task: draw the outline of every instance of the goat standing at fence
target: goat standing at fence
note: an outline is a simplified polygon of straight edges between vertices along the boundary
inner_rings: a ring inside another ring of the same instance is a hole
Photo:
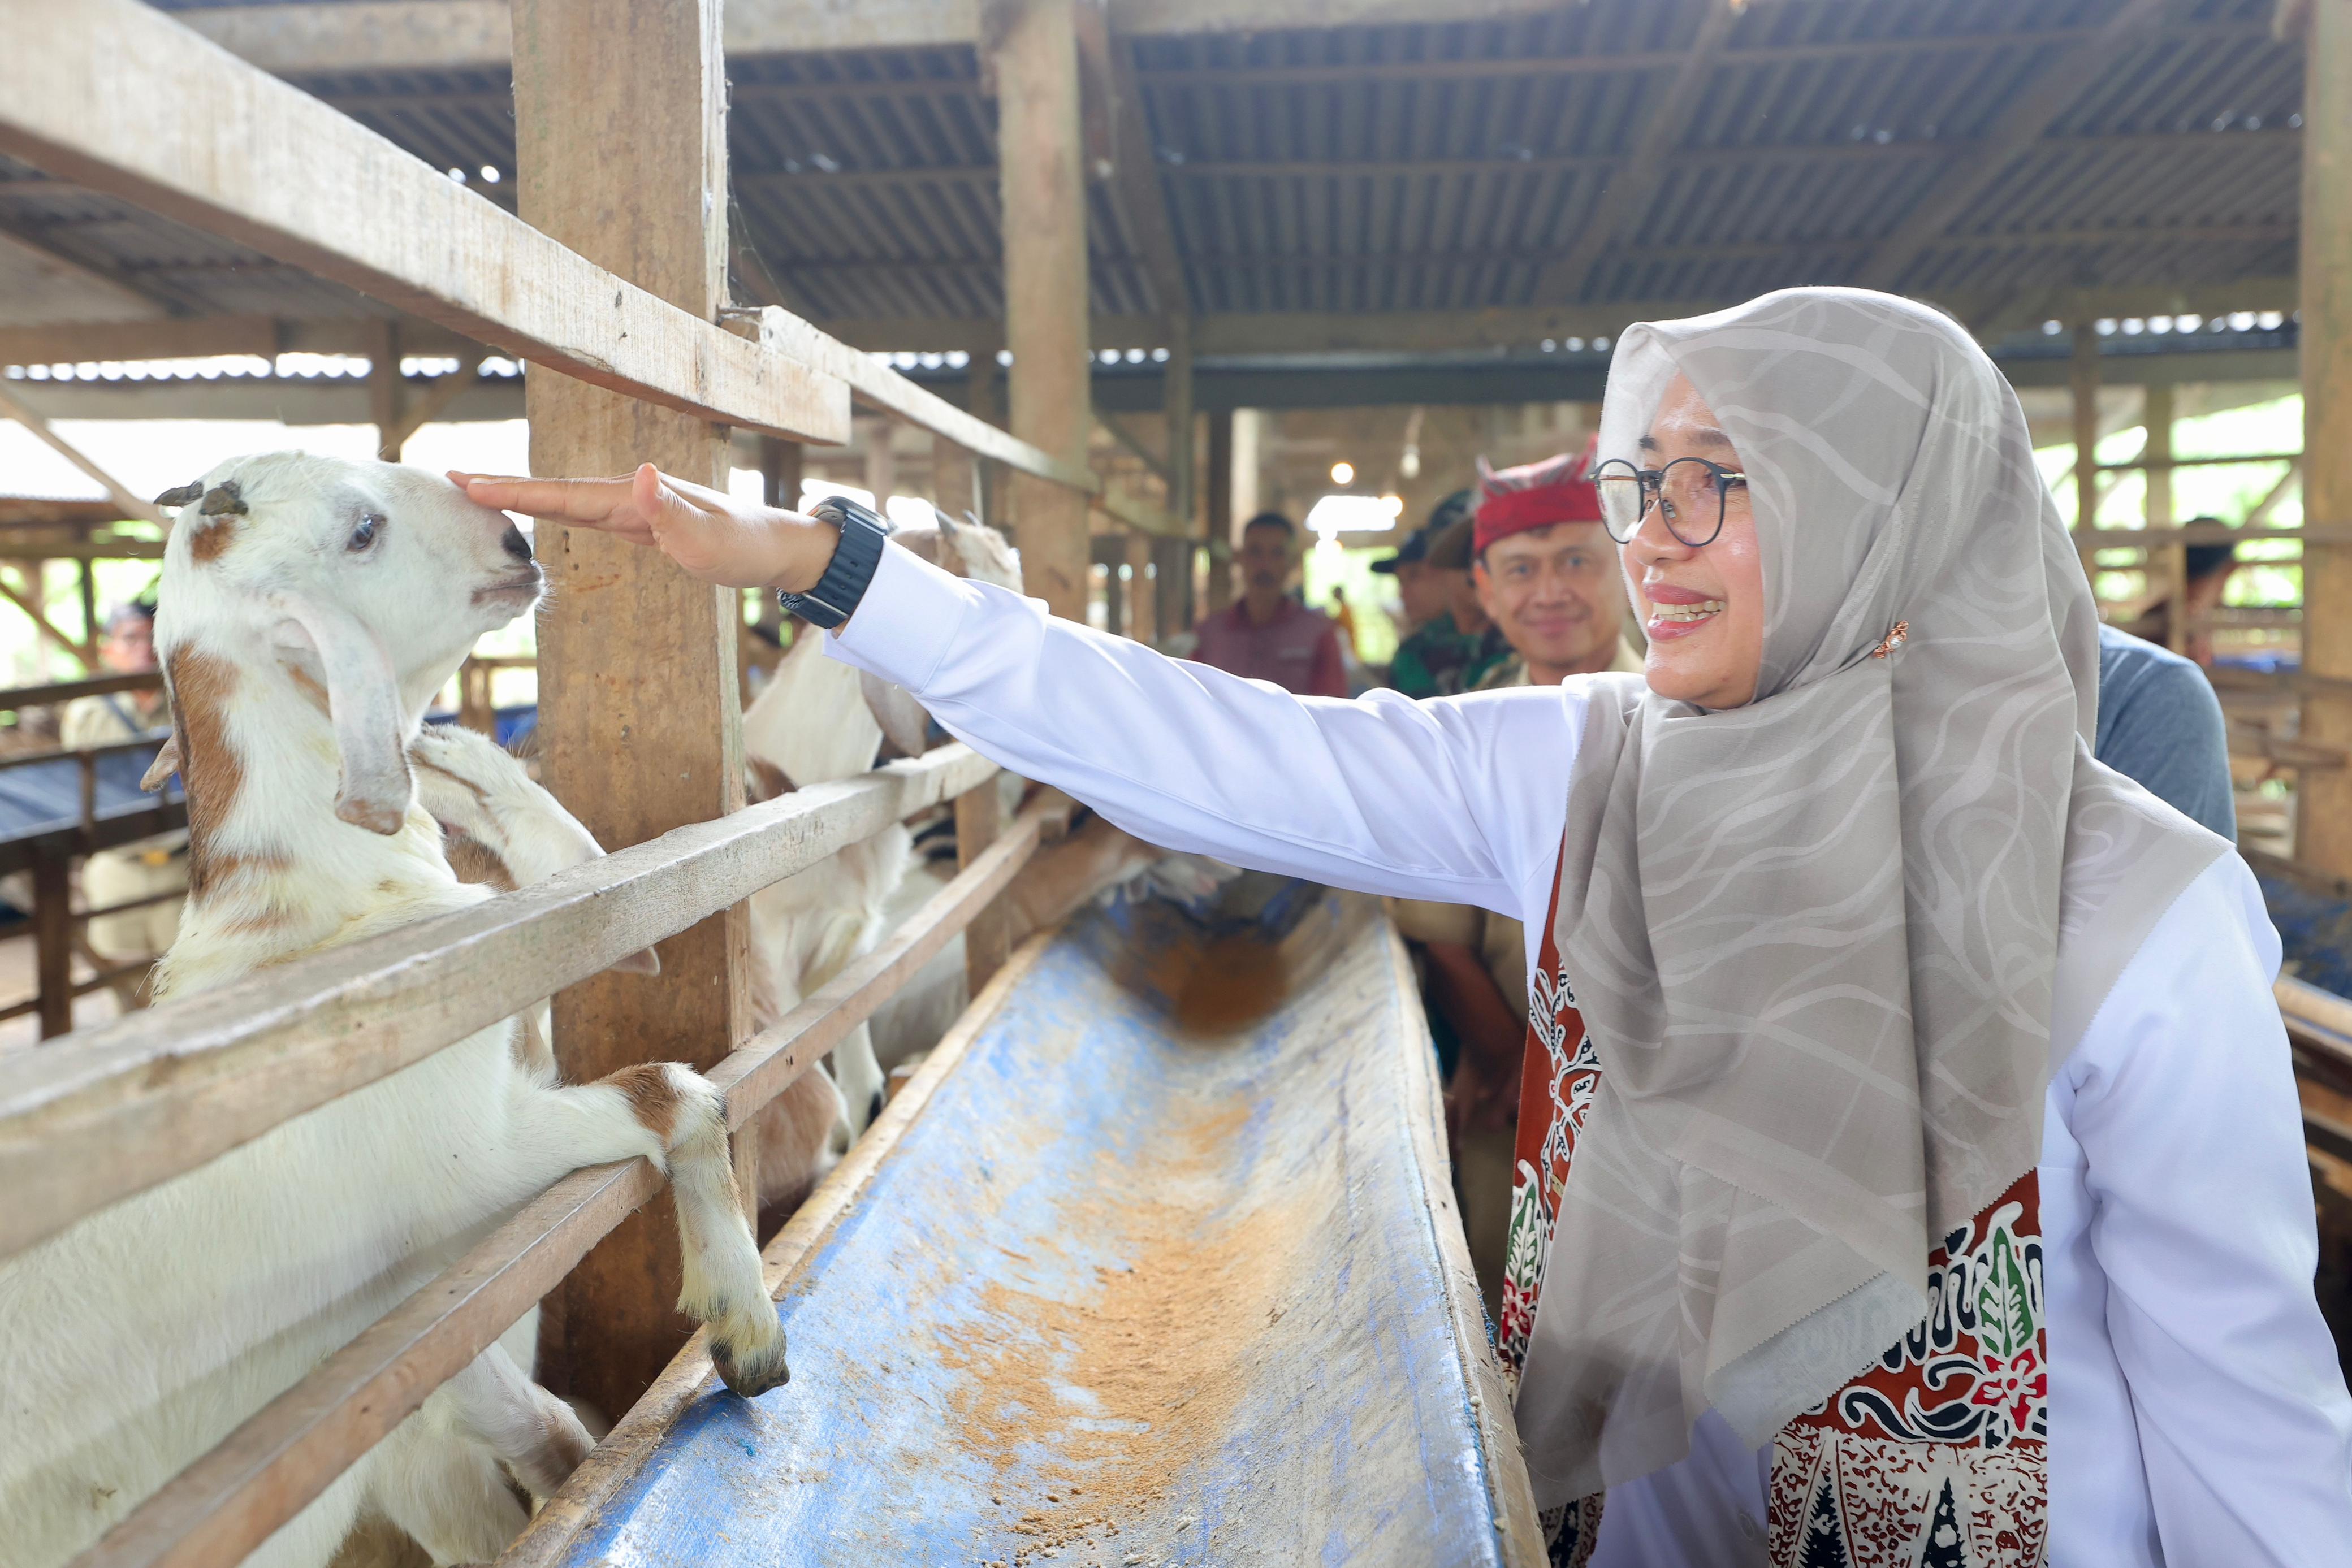
[[[510,1209],[581,1166],[644,1155],[669,1171],[685,1257],[683,1310],[710,1323],[713,1360],[738,1392],[757,1393],[785,1379],[783,1338],[730,1177],[721,1098],[706,1081],[675,1063],[636,1066],[589,1085],[561,1086],[551,1058],[510,1019],[290,1122],[190,1173],[104,1209],[0,1265],[0,1510],[12,1565],[60,1563],[447,1263]],[[157,988],[164,998],[217,986],[293,957],[475,904],[489,894],[452,876],[438,825],[416,803],[407,753],[424,709],[480,634],[531,609],[541,578],[520,533],[439,479],[397,466],[276,454],[228,463],[164,504],[184,507],[167,549],[158,640],[174,706],[174,758],[187,791],[191,835],[189,908]],[[253,1555],[266,1568],[324,1565],[362,1510],[380,1511],[443,1563],[493,1558],[526,1521],[506,1475],[548,1494],[590,1447],[579,1420],[494,1344]]]

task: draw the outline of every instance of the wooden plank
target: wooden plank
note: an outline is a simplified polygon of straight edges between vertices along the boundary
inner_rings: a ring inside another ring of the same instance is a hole
[[[2207,524],[2159,528],[2103,528],[2096,530],[2095,538],[2084,541],[2086,547],[2099,549],[2162,548],[2176,545],[2206,545],[2263,540],[2294,540],[2311,544],[2352,545],[2352,525],[2315,524],[2303,527],[2238,527]]]
[[[994,780],[957,798],[953,811],[959,864],[969,868],[994,852],[1002,831],[1002,802]],[[1001,911],[988,911],[969,926],[966,933],[967,994],[977,997],[1007,956],[1007,929]]]
[[[1990,145],[1968,156],[1949,159],[1941,173],[1858,269],[1853,280],[1860,287],[1892,290],[1922,252],[1943,240],[1948,228],[1979,195],[2011,170],[2019,155],[2032,150],[2063,112],[2081,97],[2087,84],[2111,78],[2117,55],[2161,20],[2166,0],[2126,0],[2096,30],[2063,48],[2045,51],[2041,70],[2001,112]]]
[[[2352,8],[2339,0],[2320,0],[2304,8],[2305,120],[2302,196],[2300,361],[2304,404],[2303,507],[2306,518],[2352,520]],[[2352,546],[2307,547],[2304,553],[2303,669],[2327,681],[2352,677]],[[2352,768],[2300,775],[2296,815],[2297,857],[2333,875],[2352,875]],[[2352,700],[2331,687],[2315,686],[2303,698],[2302,736],[2314,744],[2352,748]]]
[[[661,1189],[661,1176],[640,1160],[583,1169],[558,1183],[262,1410],[123,1520],[74,1568],[232,1568],[568,1275],[598,1239],[612,1232]],[[935,896],[885,946],[856,964],[715,1068],[710,1076],[727,1093],[730,1124],[738,1127],[878,1007],[1004,886],[1035,848],[1038,824],[1031,820],[1023,832]]]
[[[2144,389],[2142,423],[2145,434],[2142,462],[2145,472],[2144,522],[2147,530],[2171,532],[2175,527],[2173,469],[2175,389],[2171,384],[2152,384]],[[2189,630],[2187,603],[2188,583],[2186,546],[2179,543],[2153,544],[2146,560],[2149,591],[2166,593],[2164,645],[2176,653],[2186,653]]]
[[[12,711],[27,706],[66,704],[84,696],[161,689],[162,675],[151,671],[131,674],[101,675],[80,680],[0,689],[0,711]]]
[[[810,439],[838,441],[846,433],[846,392],[829,377],[761,350],[605,270],[322,102],[249,65],[137,0],[87,0],[74,6],[11,5],[9,49],[0,56],[0,149],[47,172],[239,243],[560,372],[704,418]]]
[[[777,308],[763,310],[759,325],[762,342],[845,382],[856,401],[953,440],[975,455],[1055,484],[1088,494],[1098,488],[1100,480],[1082,463],[1052,454],[1016,437],[876,361],[869,353],[855,349]]]
[[[848,1209],[982,1030],[1003,1008],[1013,987],[1048,948],[1055,932],[1040,931],[1013,955],[870,1127],[772,1241],[763,1253],[765,1281],[772,1295],[781,1294]],[[706,1333],[698,1331],[638,1403],[623,1418],[500,1559],[500,1568],[554,1568],[581,1533],[645,1463],[685,1406],[698,1396],[712,1376]]]
[[[22,424],[29,433],[102,486],[124,516],[168,526],[163,511],[146,498],[136,495],[100,465],[60,437],[37,411],[5,390],[0,390],[0,413]]]
[[[1120,204],[1131,225],[1158,312],[1175,321],[1191,316],[1192,308],[1183,259],[1178,245],[1161,180],[1160,167],[1143,90],[1135,68],[1133,46],[1126,35],[1109,38],[1109,84],[1116,131],[1113,175]]]
[[[961,931],[987,941],[982,924],[1001,925],[990,905],[1038,849],[1044,823],[1053,811],[1046,801],[1017,817],[1011,830],[969,858],[961,854],[961,812],[965,802],[983,795],[994,800],[994,778],[958,797],[960,873],[874,951],[854,961],[767,1030],[754,1036],[709,1075],[726,1093],[730,1126],[738,1128],[871,1015]],[[996,940],[998,964],[1003,962],[1002,936]]]
[[[364,0],[357,4],[248,5],[199,10],[190,15],[195,29],[265,70],[282,75],[391,70],[479,70],[504,68],[512,57],[507,5],[499,0]],[[981,37],[980,5],[972,0],[729,0],[724,44],[730,56],[948,47],[974,44]],[[1271,5],[1228,0],[1118,0],[1109,13],[1115,30],[1139,36],[1479,20],[1539,14],[1556,0],[1276,0]]]
[[[702,322],[726,306],[725,89],[718,0],[641,0],[625,6],[583,6],[568,0],[516,0],[514,14],[518,210],[539,232]],[[744,801],[738,655],[740,594],[691,579],[657,553],[592,530],[543,529],[538,552],[549,576],[550,607],[541,617],[540,725],[546,783],[604,845],[626,845],[741,810]],[[646,1061],[711,1066],[750,1032],[748,907],[737,905],[706,918],[661,945],[659,976],[600,975],[554,998],[554,1050],[567,1080],[583,1082]],[[674,1217],[665,1208],[638,1216],[600,1244],[564,1285],[562,1365],[547,1367],[555,1386],[607,1411],[626,1408],[675,1353],[688,1326],[676,1310],[680,1262]],[[723,491],[730,476],[727,435],[705,419],[574,382],[533,375],[525,383],[536,474],[626,473],[641,463]],[[790,362],[714,327],[714,336],[772,362]]]
[[[1189,318],[1171,322],[1170,354],[1162,384],[1163,418],[1167,428],[1169,479],[1168,511],[1181,531],[1155,540],[1152,558],[1156,571],[1155,630],[1160,639],[1189,630],[1192,623],[1193,557],[1199,532],[1196,521],[1198,488],[1193,369]]]
[[[75,1035],[71,1050],[0,1057],[0,1258],[16,1252],[101,1206],[194,1167],[306,1111],[363,1086],[592,975],[925,807],[953,798],[996,770],[960,745],[851,780],[817,786],[618,852],[493,902],[304,958]],[[58,1160],[56,1151],[83,1138],[104,1139],[119,1156],[101,1163]],[[140,812],[143,832],[161,831]]]
[[[37,961],[37,1008],[42,1039],[47,1040],[69,1033],[72,1028],[71,938],[72,935],[70,863],[67,857],[50,854],[37,862],[34,867],[34,918]]]
[[[1641,130],[1626,158],[1608,180],[1601,198],[1582,222],[1578,237],[1564,256],[1542,267],[1532,292],[1538,301],[1554,302],[1580,296],[1594,263],[1630,226],[1643,204],[1653,197],[1659,170],[1674,145],[1691,130],[1691,112],[1712,80],[1720,53],[1740,9],[1729,0],[1703,0],[1703,16],[1696,32],[1664,89],[1640,94],[1644,103]]]
[[[997,83],[999,162],[1007,345],[1013,355],[1008,381],[1012,434],[1074,467],[1084,467],[1091,407],[1086,196],[1079,152],[1080,96],[1074,0],[991,0],[984,11],[984,66]],[[1019,532],[1026,589],[1061,616],[1085,619],[1090,574],[1087,511],[1083,497],[1016,471],[1010,507]]]

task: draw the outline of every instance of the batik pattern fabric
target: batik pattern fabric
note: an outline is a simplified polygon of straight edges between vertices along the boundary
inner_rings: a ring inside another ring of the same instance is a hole
[[[1932,1255],[1927,1279],[1930,1310],[1918,1326],[1830,1398],[1789,1422],[1775,1439],[1767,1532],[1772,1568],[2039,1568],[2046,1560],[2047,1367],[2038,1174],[2029,1172]]]
[[[1577,1141],[1598,1086],[1600,1067],[1557,950],[1556,907],[1544,923],[1537,965],[1529,976],[1529,1026],[1523,1056],[1514,1184],[1497,1344],[1507,1384],[1515,1393],[1532,1328],[1559,1205]],[[1596,1546],[1605,1497],[1598,1492],[1539,1515],[1551,1568],[1584,1568]]]
[[[1556,1218],[1575,1146],[1598,1087],[1600,1065],[1558,953],[1555,908],[1544,922],[1537,964],[1529,975],[1528,1028],[1522,1061],[1512,1200],[1496,1343],[1507,1383],[1515,1391],[1526,1356]]]

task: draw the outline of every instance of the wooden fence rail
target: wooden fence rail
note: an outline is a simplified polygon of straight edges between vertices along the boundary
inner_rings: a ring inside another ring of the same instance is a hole
[[[692,824],[471,909],[403,927],[83,1032],[44,1050],[0,1060],[0,1258],[20,1250],[103,1206],[198,1166],[295,1116],[404,1067],[930,805],[947,800],[993,775],[996,767],[958,745],[841,783],[814,786],[713,821]],[[105,1161],[58,1159],[68,1147],[109,1149]]]
[[[562,1180],[245,1423],[215,1448],[146,1500],[76,1562],[75,1568],[230,1568],[301,1509],[552,1289],[596,1242],[661,1190],[662,1178],[646,1161],[584,1168]],[[1042,803],[931,900],[880,948],[856,962],[783,1019],[732,1053],[708,1075],[727,1092],[729,1125],[740,1126],[877,1009],[994,897],[1035,850],[1047,808]]]

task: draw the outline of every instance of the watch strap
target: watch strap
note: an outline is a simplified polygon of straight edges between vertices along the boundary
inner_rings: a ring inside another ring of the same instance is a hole
[[[853,615],[871,582],[890,530],[889,525],[871,509],[845,497],[834,496],[814,507],[810,515],[838,527],[841,538],[832,559],[819,581],[804,593],[779,592],[780,608],[827,631],[839,628]]]

